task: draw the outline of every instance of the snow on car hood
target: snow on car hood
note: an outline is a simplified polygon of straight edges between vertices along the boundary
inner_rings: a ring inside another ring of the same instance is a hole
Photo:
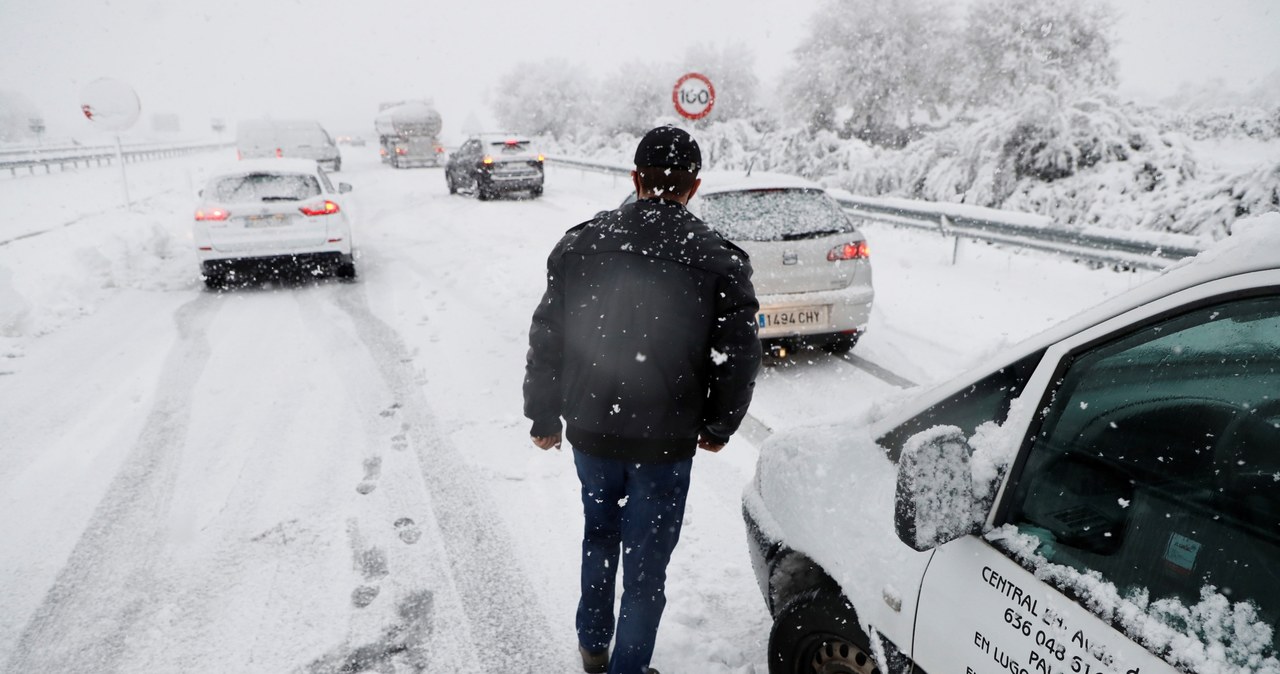
[[[749,485],[744,501],[765,534],[814,560],[838,582],[863,622],[899,644],[909,644],[918,586],[930,555],[914,551],[899,541],[894,528],[896,469],[870,435],[864,419],[833,425],[816,426],[780,432],[762,446],[754,484]],[[900,611],[891,610],[889,602],[900,602]]]

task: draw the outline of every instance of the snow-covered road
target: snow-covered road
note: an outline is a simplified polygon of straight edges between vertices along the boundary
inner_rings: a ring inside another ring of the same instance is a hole
[[[519,399],[529,314],[542,292],[544,258],[563,230],[620,201],[629,188],[618,179],[552,168],[543,199],[484,202],[447,194],[440,169],[396,171],[379,165],[375,148],[347,148],[340,180],[352,183],[361,280],[204,292],[187,236],[193,185],[213,155],[139,165],[130,188],[144,199],[132,212],[118,209],[118,173],[100,170],[0,181],[0,211],[21,216],[0,227],[0,541],[0,666],[11,672],[309,671],[570,672],[578,669],[573,627],[581,520],[577,482],[568,452],[542,452],[530,446]],[[751,428],[719,455],[701,455],[695,463],[687,523],[669,573],[669,602],[653,663],[667,672],[763,673],[769,622],[747,559],[739,500],[766,429],[837,418],[899,397],[906,382],[930,383],[1142,279],[967,243],[953,267],[951,244],[938,236],[869,226],[878,295],[870,331],[848,359],[811,356],[763,372]]]

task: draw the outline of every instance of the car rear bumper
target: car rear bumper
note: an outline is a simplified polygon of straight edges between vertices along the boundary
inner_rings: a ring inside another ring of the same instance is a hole
[[[314,252],[312,253],[297,253],[247,257],[225,258],[206,260],[201,260],[201,271],[206,275],[225,275],[230,272],[245,273],[287,273],[306,272],[314,270],[323,271],[330,271],[340,265],[352,263],[353,257],[350,253],[330,252]]]
[[[868,285],[852,285],[845,289],[799,293],[758,295],[762,315],[782,309],[813,307],[827,307],[829,319],[825,322],[813,324],[771,325],[760,325],[759,337],[763,340],[772,340],[836,334],[860,334],[866,330],[874,298],[874,289]]]
[[[516,175],[512,176],[490,173],[484,178],[489,189],[500,191],[514,191],[541,188],[544,183],[544,177],[541,173],[529,175]]]

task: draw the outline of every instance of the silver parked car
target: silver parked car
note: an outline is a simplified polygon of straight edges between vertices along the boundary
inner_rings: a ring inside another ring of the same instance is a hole
[[[768,352],[778,357],[800,348],[822,348],[833,353],[848,352],[866,330],[874,297],[868,241],[819,183],[784,174],[709,171],[701,174],[702,185],[687,207],[727,239],[748,252],[754,269],[753,282],[762,309],[757,317],[760,336]],[[624,203],[635,200],[633,193]]]

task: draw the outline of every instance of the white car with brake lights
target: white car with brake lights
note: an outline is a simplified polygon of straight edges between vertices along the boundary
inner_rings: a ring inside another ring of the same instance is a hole
[[[313,161],[286,159],[243,160],[213,172],[200,194],[193,225],[193,237],[205,284],[212,290],[256,273],[279,273],[299,271],[315,275],[329,273],[343,279],[354,279],[355,273],[351,224],[342,199],[353,188],[344,182],[334,186],[325,171]]]

